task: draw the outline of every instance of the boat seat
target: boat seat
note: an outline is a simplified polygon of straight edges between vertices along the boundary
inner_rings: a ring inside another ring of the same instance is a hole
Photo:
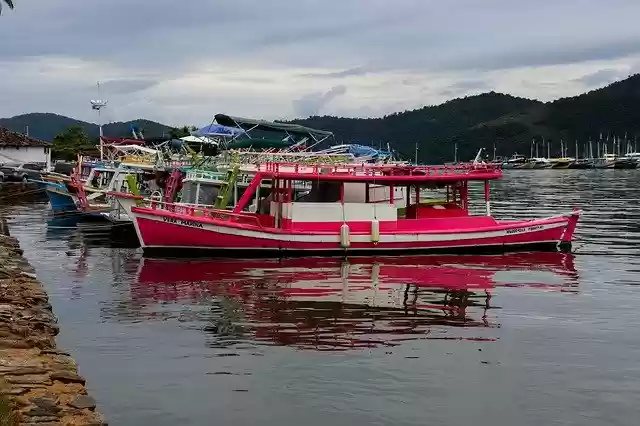
[[[467,212],[454,203],[445,203],[443,204],[414,204],[409,206],[406,210],[406,219],[438,218],[442,218],[461,217],[468,216]]]

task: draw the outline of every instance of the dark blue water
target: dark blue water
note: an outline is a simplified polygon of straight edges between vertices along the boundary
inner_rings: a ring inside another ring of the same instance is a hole
[[[81,230],[48,219],[48,208],[43,203],[2,208],[11,214],[11,228],[48,291],[61,326],[60,345],[71,351],[106,417],[112,425],[276,425],[300,423],[310,426],[369,424],[376,425],[603,425],[635,425],[640,411],[640,273],[640,171],[511,171],[494,189],[494,214],[503,218],[544,216],[580,206],[584,210],[574,254],[521,254],[505,256],[449,256],[351,259],[305,259],[280,262],[254,260],[172,261],[143,259],[137,249],[115,247],[94,226]]]

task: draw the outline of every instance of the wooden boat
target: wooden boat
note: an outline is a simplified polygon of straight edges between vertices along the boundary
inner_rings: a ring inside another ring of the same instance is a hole
[[[477,251],[482,248],[494,251],[509,251],[523,248],[569,248],[581,211],[536,220],[504,221],[491,218],[490,203],[490,181],[502,177],[501,170],[485,164],[462,164],[450,167],[436,166],[334,165],[303,166],[296,164],[268,163],[261,166],[233,211],[193,207],[153,201],[149,207],[132,207],[134,223],[142,248],[146,251],[167,250],[175,254],[178,249],[204,250],[228,254],[229,250],[267,255],[322,253],[332,254],[409,251]],[[405,209],[400,209],[393,203],[370,203],[368,185],[383,185],[391,188],[404,186],[409,194],[415,192],[415,197],[407,197]],[[469,214],[468,186],[471,181],[483,182],[487,215],[473,216]],[[293,182],[311,182],[312,188],[308,194],[294,197]],[[257,190],[264,179],[271,181],[271,193],[265,197]],[[434,193],[442,198],[426,198]]]

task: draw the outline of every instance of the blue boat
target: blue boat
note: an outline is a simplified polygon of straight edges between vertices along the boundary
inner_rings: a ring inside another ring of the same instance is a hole
[[[69,213],[79,211],[74,196],[68,190],[65,184],[57,182],[45,182],[45,191],[50,202],[52,211],[55,215]]]

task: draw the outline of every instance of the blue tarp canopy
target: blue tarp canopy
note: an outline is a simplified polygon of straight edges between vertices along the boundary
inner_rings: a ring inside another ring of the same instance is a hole
[[[379,150],[369,146],[358,144],[349,144],[347,150],[348,153],[352,154],[356,157],[372,157],[370,158],[390,157],[391,153],[383,150]]]
[[[218,124],[212,124],[199,129],[195,134],[198,136],[221,136],[234,137],[245,133],[244,130],[236,127],[226,126]]]

